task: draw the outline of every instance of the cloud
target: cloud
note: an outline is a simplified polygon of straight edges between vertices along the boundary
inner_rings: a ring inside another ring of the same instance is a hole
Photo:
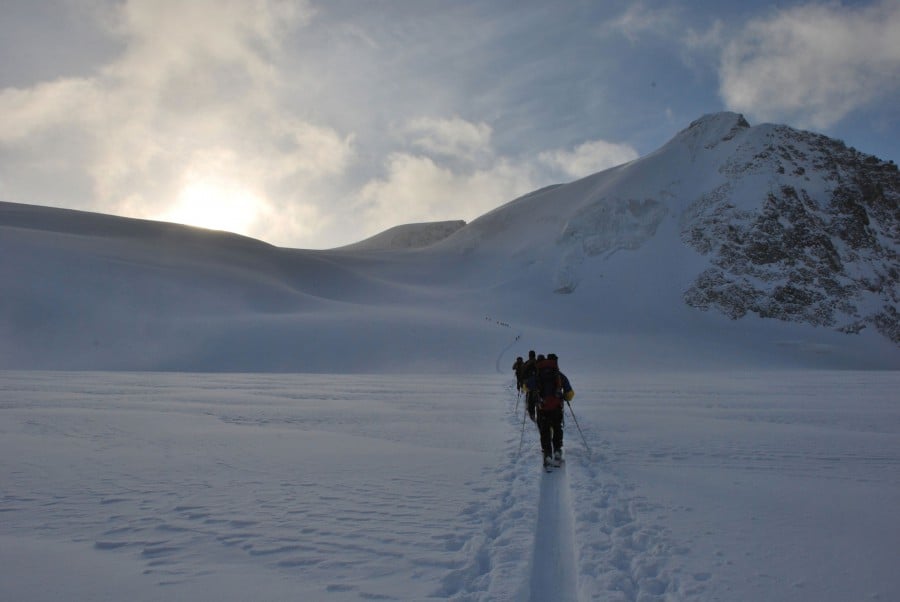
[[[131,0],[119,4],[105,19],[108,33],[121,41],[121,53],[90,76],[45,82],[23,89],[0,90],[0,149],[31,148],[32,155],[79,163],[91,182],[90,201],[84,208],[131,216],[159,219],[194,216],[199,223],[204,212],[221,214],[200,223],[213,224],[229,213],[229,229],[271,240],[291,230],[293,238],[314,233],[328,219],[310,204],[328,185],[328,180],[345,171],[354,157],[354,137],[329,127],[296,118],[283,102],[284,82],[278,67],[286,33],[308,22],[313,13],[304,2],[272,0]]]
[[[431,153],[465,159],[474,159],[489,149],[492,132],[492,128],[484,123],[472,123],[457,117],[445,119],[423,117],[410,121],[405,128],[406,134],[412,137],[412,144],[424,151]]]
[[[492,144],[492,129],[484,123],[472,123],[458,117],[446,118],[420,117],[411,120],[398,129],[415,152],[393,152],[387,159],[383,176],[371,180],[363,185],[356,196],[356,203],[365,219],[369,235],[399,224],[457,219],[470,220],[535,187],[536,179],[532,165],[516,164],[505,158],[497,156]]]
[[[547,165],[558,170],[571,177],[578,178],[631,161],[639,157],[637,151],[629,145],[612,143],[601,140],[584,142],[573,150],[557,150],[540,153],[538,159]]]
[[[866,106],[900,87],[900,5],[896,0],[884,0],[865,7],[845,7],[839,4],[808,4],[781,11],[769,18],[750,21],[744,29],[723,51],[720,68],[720,94],[730,109],[747,113],[758,119],[790,119],[817,128],[827,128],[844,118],[848,113]]]
[[[469,123],[455,116],[451,119],[421,118],[413,120],[403,129],[413,137],[413,145],[421,149],[420,153],[399,152],[391,154],[387,161],[385,175],[367,182],[357,195],[357,205],[368,227],[370,235],[399,224],[405,223],[459,219],[471,220],[521,195],[551,183],[582,177],[637,158],[637,152],[629,146],[599,140],[586,142],[573,149],[557,149],[541,153],[535,158],[515,158],[499,155],[493,147],[490,128],[484,124]],[[461,154],[479,156],[478,162],[455,161]]]
[[[682,41],[688,51],[703,51],[710,49],[721,51],[725,44],[725,26],[722,20],[716,18],[706,30],[698,30],[692,27],[688,27],[682,37]]]
[[[536,188],[535,178],[529,166],[516,164],[504,159],[495,160],[488,168],[457,171],[439,164],[431,157],[394,152],[389,158],[386,177],[369,181],[359,192],[358,201],[371,235],[390,227],[404,223],[461,219],[470,220],[517,196]]]
[[[0,144],[12,144],[25,142],[31,136],[52,128],[75,121],[90,122],[89,114],[95,114],[92,108],[98,106],[97,90],[90,80],[72,78],[39,84],[29,89],[6,88],[0,92]]]
[[[621,14],[615,18],[605,22],[599,29],[599,33],[603,35],[624,35],[631,43],[636,43],[644,34],[665,37],[680,28],[677,8],[670,7],[662,8],[648,8],[643,1],[631,2],[627,9]]]
[[[0,90],[0,159],[10,156],[18,163],[0,164],[0,179],[7,191],[28,179],[32,197],[18,200],[227,229],[286,246],[335,246],[401,223],[447,219],[471,219],[535,188],[608,166],[602,145],[553,151],[538,159],[534,150],[526,158],[497,153],[492,124],[455,115],[454,107],[473,103],[429,64],[407,63],[408,47],[389,44],[394,29],[374,19],[371,30],[350,25],[352,37],[334,49],[334,32],[347,32],[347,25],[333,13],[318,17],[304,2],[270,0],[131,0],[98,6],[115,8],[102,15],[104,31],[118,43],[107,62],[80,76],[42,82],[26,88]],[[67,170],[58,185],[34,186],[45,175],[61,175],[60,164]],[[384,65],[401,87],[379,87],[385,77]],[[420,115],[396,126],[395,112]],[[420,95],[422,77],[431,83],[431,95]],[[76,195],[69,184],[76,179],[82,187]],[[435,36],[422,34],[421,39],[430,43]]]

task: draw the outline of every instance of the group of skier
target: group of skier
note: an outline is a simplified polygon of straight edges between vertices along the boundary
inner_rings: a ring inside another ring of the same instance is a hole
[[[559,466],[563,461],[564,404],[574,398],[574,392],[568,379],[559,369],[557,354],[537,355],[533,349],[528,355],[528,360],[518,357],[512,367],[516,375],[517,390],[525,395],[526,405],[525,410],[530,418],[537,426],[540,436],[544,467]]]

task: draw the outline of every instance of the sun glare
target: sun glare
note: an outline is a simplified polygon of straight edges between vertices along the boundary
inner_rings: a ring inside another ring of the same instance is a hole
[[[221,180],[209,179],[196,179],[188,182],[179,193],[174,205],[160,217],[162,220],[172,222],[216,230],[222,230],[242,234],[249,234],[249,230],[258,217],[263,205],[262,199],[248,190]]]

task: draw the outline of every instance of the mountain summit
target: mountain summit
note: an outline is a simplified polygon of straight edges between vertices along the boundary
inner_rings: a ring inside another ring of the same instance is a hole
[[[718,113],[699,118],[652,154],[579,180],[534,191],[471,221],[401,226],[350,247],[328,251],[281,249],[237,236],[165,224],[0,202],[0,280],[0,368],[50,368],[299,371],[327,372],[505,370],[521,346],[560,353],[567,367],[583,369],[645,367],[704,369],[720,365],[900,368],[900,317],[897,313],[900,240],[900,178],[896,165],[859,152],[824,136],[769,123],[752,127],[740,114]]]
[[[719,312],[735,320],[749,315],[834,328],[854,333],[870,326],[900,346],[900,317],[897,313],[900,271],[900,176],[896,165],[859,152],[825,136],[770,124],[751,127],[742,114],[718,113],[697,119],[659,150],[643,158],[572,183],[531,193],[482,217],[443,243],[444,248],[473,249],[483,244],[490,255],[505,247],[529,266],[553,258],[553,267],[546,273],[556,293],[573,294],[585,278],[596,281],[615,260],[634,264],[632,269],[653,277],[660,272],[682,275],[681,299],[691,307]],[[665,238],[662,256],[642,249],[655,237]],[[532,239],[520,234],[529,231],[537,233]]]

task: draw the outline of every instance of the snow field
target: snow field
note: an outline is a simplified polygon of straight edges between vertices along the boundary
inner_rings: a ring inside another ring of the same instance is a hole
[[[900,377],[896,372],[826,372],[581,374],[569,371],[577,395],[572,404],[593,453],[588,453],[569,414],[566,421],[566,467],[547,475],[541,470],[537,430],[527,421],[521,453],[522,409],[505,375],[453,377],[401,376],[11,372],[0,373],[0,599],[37,601],[61,599],[320,600],[604,600],[645,602],[679,600],[887,600],[900,584],[894,565],[900,532],[895,510],[900,500],[900,411],[896,398]]]
[[[602,437],[598,444],[605,461],[591,465],[594,470],[609,470],[620,481],[615,499],[625,529],[618,532],[619,551],[601,557],[624,569],[620,599],[733,600],[891,600],[898,586],[895,561],[900,532],[894,509],[900,501],[900,411],[897,394],[900,375],[895,372],[784,371],[780,372],[612,374],[585,383],[579,391],[579,419]],[[590,515],[575,530],[590,547],[602,542],[602,537],[582,535],[584,527],[606,529],[618,521],[614,516],[596,523]],[[575,477],[570,467],[574,504],[590,513],[587,495],[579,495],[578,484],[592,480]],[[593,574],[591,568],[582,564],[582,579]],[[645,586],[629,595],[630,582]],[[581,560],[597,558],[589,552]]]
[[[28,373],[4,378],[3,479],[4,536],[82,543],[82,554],[110,554],[131,559],[140,599],[160,599],[159,587],[195,599],[274,599],[303,594],[309,599],[423,599],[469,586],[469,579],[457,580],[452,575],[468,563],[472,545],[482,537],[483,497],[490,501],[493,484],[483,475],[488,467],[495,470],[499,406],[490,404],[490,385],[441,388],[441,396],[420,395],[428,378],[407,378],[397,387],[398,378],[288,377]],[[218,588],[220,576],[243,574],[242,585]],[[65,567],[31,567],[67,582]],[[109,590],[102,599],[119,599],[121,592]],[[55,599],[29,593],[20,599]],[[5,587],[15,587],[17,579],[4,579]]]

